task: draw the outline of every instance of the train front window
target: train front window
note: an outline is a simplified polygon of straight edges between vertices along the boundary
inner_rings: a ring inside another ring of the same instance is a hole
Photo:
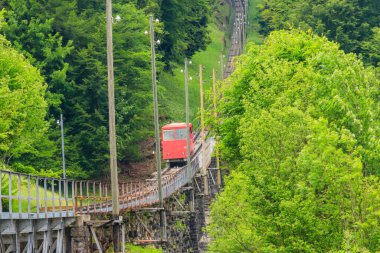
[[[176,135],[176,140],[182,140],[186,139],[186,128],[184,129],[177,129],[175,133]]]
[[[174,133],[174,131],[172,130],[164,130],[163,134],[164,140],[165,141],[175,140]]]

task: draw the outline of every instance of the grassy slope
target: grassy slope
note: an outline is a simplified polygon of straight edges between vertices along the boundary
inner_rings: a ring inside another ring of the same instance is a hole
[[[189,79],[189,89],[190,119],[196,126],[198,121],[197,117],[200,106],[200,94],[199,71],[199,64],[202,64],[203,68],[203,81],[205,94],[210,93],[212,88],[212,69],[215,68],[217,80],[221,79],[221,67],[219,61],[222,53],[225,54],[224,42],[222,41],[225,39],[228,46],[228,34],[220,30],[214,22],[209,27],[211,42],[205,51],[199,52],[192,57],[192,65],[189,66],[189,77],[193,77],[191,81]],[[173,75],[169,73],[160,73],[159,80],[160,85],[164,86],[166,90],[164,95],[164,103],[167,108],[165,111],[161,110],[160,115],[173,120],[173,121],[184,122],[186,117],[185,112],[185,100],[184,79],[184,75],[180,70],[185,68],[183,65],[173,68]],[[230,9],[226,5],[220,9],[221,16],[228,16]]]
[[[189,75],[192,79],[189,83],[190,120],[197,126],[198,124],[198,114],[200,105],[199,72],[199,64],[203,64],[203,78],[204,88],[206,96],[211,93],[212,85],[212,68],[216,69],[217,80],[220,80],[221,76],[220,56],[222,54],[226,55],[229,42],[229,35],[232,27],[228,27],[218,28],[214,21],[209,27],[211,42],[205,51],[199,52],[192,57],[192,64],[189,68]],[[184,68],[183,64],[174,68],[172,74],[164,72],[159,75],[159,84],[166,89],[163,95],[163,104],[165,104],[165,110],[160,109],[160,115],[167,119],[180,122],[184,122],[186,117],[185,112],[185,102],[184,75],[180,70]],[[248,21],[248,41],[258,44],[262,44],[263,38],[259,35],[258,10],[257,6],[261,4],[264,0],[249,0]],[[219,12],[220,18],[219,22],[226,17],[230,17],[229,23],[232,23],[233,12],[226,4],[220,7]],[[226,47],[225,49],[223,40],[225,40]],[[220,29],[226,30],[225,32]]]
[[[263,38],[259,33],[259,18],[258,20],[259,11],[258,6],[264,2],[263,0],[249,0],[248,17],[248,41],[257,44],[262,44],[264,39]]]

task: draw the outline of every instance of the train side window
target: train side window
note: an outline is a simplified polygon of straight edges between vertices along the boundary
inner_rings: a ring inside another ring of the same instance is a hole
[[[174,133],[174,131],[172,130],[164,130],[163,134],[164,140],[164,141],[175,140]]]
[[[177,129],[175,133],[176,135],[176,140],[182,140],[186,139],[186,128],[184,129]]]

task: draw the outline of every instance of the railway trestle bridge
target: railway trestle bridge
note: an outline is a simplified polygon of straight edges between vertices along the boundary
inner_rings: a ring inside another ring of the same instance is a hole
[[[13,252],[44,252],[90,252],[94,249],[101,253],[111,242],[109,229],[113,222],[120,222],[122,226],[122,237],[123,243],[127,240],[140,244],[161,243],[157,220],[157,212],[162,211],[156,206],[159,201],[157,179],[155,178],[132,182],[119,183],[119,205],[122,215],[119,220],[114,220],[110,214],[112,210],[111,186],[109,182],[65,180],[61,179],[41,177],[6,171],[0,171],[0,252],[4,253]],[[199,145],[189,167],[173,168],[165,170],[162,177],[162,186],[169,223],[173,221],[173,227],[177,226],[179,231],[183,224],[178,224],[179,217],[188,215],[188,222],[192,222],[195,230],[195,222],[194,218],[196,201],[195,196],[203,192],[202,183],[198,173],[203,166],[209,167],[211,163],[214,144],[214,140],[211,138],[206,141],[206,152],[203,154]],[[193,252],[197,252],[200,231],[198,227],[198,232],[188,233],[188,248],[193,248]],[[215,172],[210,168],[209,181],[211,187],[216,186]],[[189,242],[192,236],[193,243]],[[207,164],[202,164],[203,160]],[[167,233],[177,233],[172,231]]]

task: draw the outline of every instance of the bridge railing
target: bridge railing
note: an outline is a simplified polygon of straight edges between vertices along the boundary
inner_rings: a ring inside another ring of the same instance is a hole
[[[111,188],[109,182],[93,181],[83,181],[67,180],[35,176],[13,172],[0,170],[0,219],[11,219],[15,218],[20,219],[60,217],[71,217],[77,214],[85,214],[108,213],[112,211],[112,205]],[[155,204],[159,202],[157,178],[137,181],[119,183],[119,199],[120,209],[137,209]],[[202,155],[205,155],[205,166],[208,167],[211,161],[211,157],[214,143],[210,138],[206,143],[205,154],[198,152],[192,157],[190,171],[187,171],[187,166],[180,168],[172,168],[162,177],[163,197],[167,198],[189,182],[202,167],[203,160]]]
[[[93,213],[100,212],[104,208],[104,212],[108,212],[113,209],[108,210],[109,204],[112,200],[111,191],[111,186],[109,182],[93,181],[75,181],[74,184],[75,208],[75,212],[78,214],[87,213]]]
[[[112,211],[112,206],[110,185],[104,183],[83,181],[83,182],[76,182],[76,212],[79,214],[107,213]],[[156,178],[119,183],[119,202],[121,210],[131,210],[154,205],[159,202],[158,191],[158,183]],[[180,168],[172,168],[162,177],[163,197],[166,198],[172,195],[189,182],[200,169],[203,161],[201,152],[197,152],[192,159],[190,171],[187,171],[187,166]],[[209,139],[206,143],[205,156],[205,163],[206,168],[210,164],[214,142],[213,139]]]
[[[0,219],[23,219],[63,217],[74,216],[74,210],[75,196],[74,191],[74,180],[67,180],[35,176],[9,171],[0,171]]]

